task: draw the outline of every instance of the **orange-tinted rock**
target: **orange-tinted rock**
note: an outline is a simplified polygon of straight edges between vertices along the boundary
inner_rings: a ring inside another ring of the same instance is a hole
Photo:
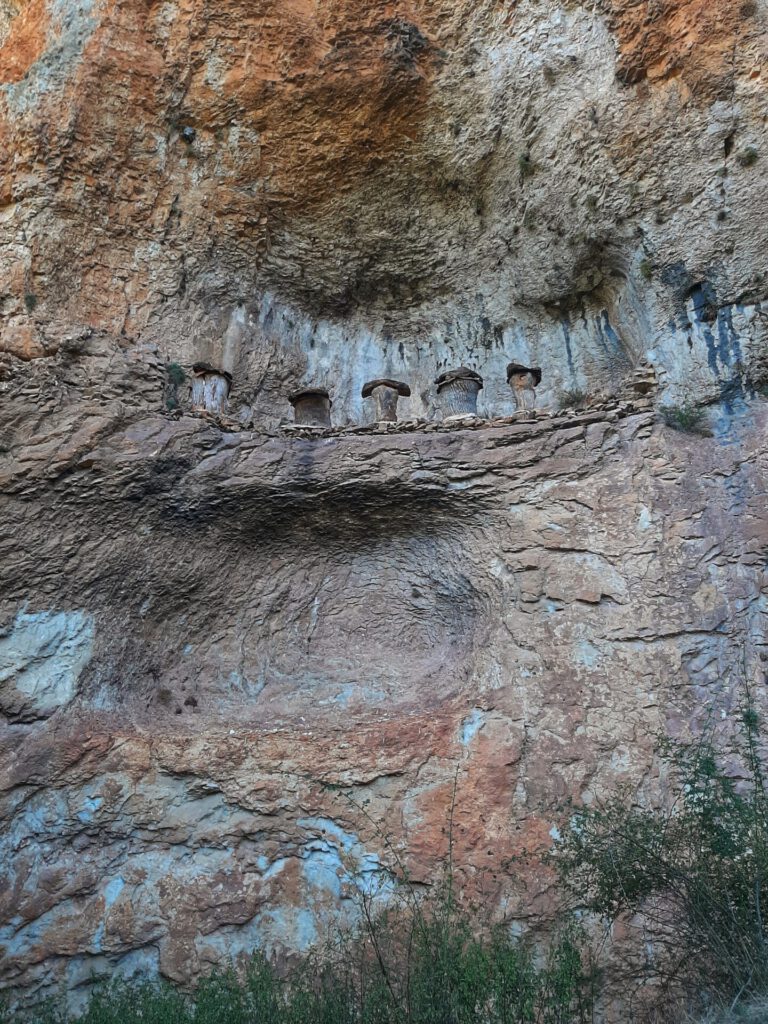
[[[7,322],[3,329],[3,347],[5,352],[24,361],[41,357],[47,354],[46,348],[40,339],[34,327],[27,323],[21,322]]]
[[[709,100],[715,95],[725,98],[731,88],[737,51],[750,38],[760,37],[764,31],[760,23],[757,4],[748,0],[723,0],[717,3],[701,0],[644,0],[634,3],[623,0],[606,0],[609,23],[616,36],[619,53],[619,77],[628,85],[647,79],[652,82],[681,77],[697,102]]]
[[[573,310],[583,299],[596,319],[588,331],[589,358],[599,358],[602,309],[625,347],[641,354],[646,336],[628,310],[635,289],[648,287],[638,268],[644,262],[659,267],[660,298],[651,318],[660,332],[679,314],[685,291],[709,277],[727,298],[754,294],[752,266],[766,239],[753,205],[768,164],[741,167],[739,153],[759,145],[762,119],[756,74],[764,57],[765,33],[759,14],[745,14],[745,3],[606,3],[603,17],[590,6],[517,6],[503,17],[496,3],[433,0],[412,4],[336,0],[320,13],[310,3],[228,0],[211,11],[193,0],[169,4],[81,2],[64,18],[57,7],[30,0],[7,24],[0,71],[0,202],[17,204],[13,220],[0,220],[0,244],[20,246],[39,298],[39,326],[46,343],[58,319],[107,331],[117,338],[162,339],[171,358],[190,363],[216,344],[244,301],[264,305],[272,295],[310,319],[319,316],[401,341],[409,351],[450,323],[458,338],[482,334],[483,344],[518,322],[531,337],[560,332],[557,308]],[[732,125],[707,109],[712,97],[736,96],[740,115]],[[243,353],[258,351],[265,341],[246,319]],[[662,281],[661,269],[681,267],[682,285]],[[621,83],[642,81],[653,91],[627,90]],[[731,156],[722,182],[725,140]],[[257,382],[259,366],[242,368]]]
[[[95,969],[158,972],[183,983],[256,947],[293,951],[320,939],[330,921],[353,921],[358,871],[394,870],[391,841],[414,880],[437,879],[453,804],[455,866],[461,890],[522,921],[551,909],[551,873],[538,861],[570,800],[594,801],[620,783],[654,778],[656,732],[686,734],[733,705],[733,664],[745,665],[763,702],[766,418],[760,390],[768,381],[764,22],[747,3],[502,3],[495,0],[143,1],[0,3],[0,471],[5,531],[0,538],[1,779],[0,891],[4,984],[34,993],[88,984]],[[394,423],[381,432],[281,436],[292,391],[308,385],[329,389],[338,428],[363,421],[361,384],[382,377],[409,382]],[[635,412],[617,401],[562,418],[548,415],[561,403],[613,395],[646,359],[665,403],[706,402],[710,439],[668,431],[636,392]],[[476,430],[453,430],[439,422],[434,378],[462,364],[483,376]],[[190,413],[190,376],[201,361],[233,374],[226,412],[206,419]],[[535,420],[514,422],[509,361],[543,367]]]
[[[7,33],[0,47],[0,81],[7,83],[17,83],[27,72],[32,65],[44,52],[48,42],[49,14],[46,0],[21,0],[20,9],[14,11],[14,17],[9,24]]]

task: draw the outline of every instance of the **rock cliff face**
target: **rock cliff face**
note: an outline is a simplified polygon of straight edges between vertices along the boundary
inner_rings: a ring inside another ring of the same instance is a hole
[[[90,333],[103,334],[121,346],[154,345],[171,360],[211,357],[236,372],[235,404],[268,421],[274,398],[296,379],[326,376],[338,383],[337,415],[357,417],[360,385],[368,377],[407,372],[418,386],[413,411],[424,411],[435,366],[470,356],[487,375],[500,378],[507,350],[548,367],[546,388],[610,386],[641,355],[653,353],[673,394],[692,385],[710,399],[725,385],[762,375],[754,349],[765,343],[766,231],[763,203],[768,163],[764,153],[766,8],[763,2],[672,0],[504,3],[449,0],[217,3],[6,0],[0,16],[0,229],[4,346],[23,360],[51,355]],[[492,393],[487,411],[496,412],[503,395]]]
[[[0,0],[0,435],[4,533],[0,539],[0,697],[2,752],[0,928],[4,984],[31,993],[84,986],[104,971],[158,971],[178,981],[250,948],[306,949],[334,917],[353,917],[355,881],[387,868],[389,835],[419,882],[433,879],[457,778],[455,854],[465,888],[510,898],[509,857],[546,846],[564,797],[591,801],[623,779],[655,786],[654,742],[659,729],[684,734],[713,712],[727,716],[745,678],[764,700],[768,459],[767,350],[765,0],[522,1],[226,0]],[[329,387],[339,427],[365,421],[361,383],[380,376],[408,380],[404,429],[287,437],[287,392],[303,383]],[[610,401],[640,360],[655,365],[662,403],[708,402],[709,438],[665,428],[650,402]],[[435,424],[435,374],[462,362],[486,376],[476,430]],[[545,368],[539,403],[551,411],[563,389],[594,395],[590,409],[515,422],[503,367],[511,359]],[[188,369],[202,359],[233,374],[228,419],[188,415]],[[545,906],[549,877],[535,869],[512,911],[521,919]]]

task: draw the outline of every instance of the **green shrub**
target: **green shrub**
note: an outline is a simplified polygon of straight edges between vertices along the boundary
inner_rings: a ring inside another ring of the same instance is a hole
[[[737,157],[738,162],[741,166],[746,168],[754,166],[759,161],[759,152],[755,147],[749,146],[740,152]]]
[[[643,806],[626,790],[601,806],[576,810],[552,857],[573,900],[612,924],[620,919],[641,921],[648,957],[633,967],[637,981],[682,989],[692,999],[711,1004],[718,998],[733,1006],[768,992],[768,802],[758,718],[747,699],[736,738],[716,748],[712,732],[699,742],[661,741],[661,754],[669,774],[670,798],[663,808]]]
[[[669,405],[662,408],[661,413],[666,425],[677,431],[705,436],[711,436],[705,425],[705,410],[690,403],[681,405]]]
[[[165,389],[165,407],[168,412],[172,412],[180,408],[179,392],[178,389],[186,381],[186,375],[182,366],[174,361],[166,364],[166,373],[167,381]]]
[[[16,1024],[69,1024],[76,1019],[82,1024],[586,1024],[592,1013],[591,979],[584,965],[584,939],[574,925],[566,924],[555,935],[540,965],[534,947],[512,937],[507,926],[488,927],[488,921],[458,905],[448,882],[436,887],[435,895],[420,899],[406,882],[395,904],[374,914],[374,897],[363,897],[363,925],[358,932],[343,935],[323,949],[303,957],[284,977],[259,953],[241,971],[221,970],[201,980],[189,998],[161,983],[128,984],[119,981],[96,991],[82,1017],[31,1015],[13,1018]]]
[[[562,390],[558,396],[558,408],[562,410],[571,408],[578,409],[584,406],[588,396],[584,390],[577,388]]]
[[[84,1024],[152,1024],[192,1024],[194,1017],[183,996],[169,986],[157,983],[146,983],[131,985],[124,982],[117,982],[95,992],[85,1012],[79,1019]],[[223,1018],[220,1024],[226,1024]]]
[[[768,1019],[768,999],[760,998],[736,1007],[725,1007],[719,1012],[713,1012],[700,1022],[700,1024],[765,1024]]]
[[[28,313],[31,314],[34,312],[38,304],[38,299],[36,295],[32,293],[26,293],[24,296],[24,302]]]
[[[179,363],[171,362],[166,365],[166,371],[169,381],[172,386],[177,387],[184,383],[186,376],[185,371]]]
[[[533,176],[536,170],[536,165],[532,160],[529,152],[522,152],[518,157],[518,167],[520,174],[523,179]]]

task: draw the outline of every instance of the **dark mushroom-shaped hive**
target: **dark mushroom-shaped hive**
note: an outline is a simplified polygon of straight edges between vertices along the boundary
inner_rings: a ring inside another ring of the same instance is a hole
[[[536,387],[541,383],[542,377],[542,369],[537,367],[531,368],[514,362],[507,365],[507,382],[511,385],[513,377],[522,377],[530,374],[533,379],[533,386]]]
[[[521,364],[512,362],[507,366],[507,381],[513,392],[516,409],[520,412],[529,413],[533,416],[535,406],[536,388],[540,383],[542,378],[542,370],[537,367],[527,367]]]
[[[477,372],[463,366],[456,369],[447,371],[437,377],[435,381],[443,420],[446,420],[477,415],[477,398],[480,390],[483,386],[483,378]]]
[[[362,397],[365,398],[371,397],[377,388],[382,387],[392,389],[397,391],[399,397],[410,397],[411,393],[411,389],[406,383],[390,379],[375,379],[364,384],[362,391]]]
[[[375,379],[365,383],[362,389],[362,398],[368,398],[373,397],[376,407],[376,422],[397,422],[397,406],[399,397],[410,397],[411,389],[406,383],[390,379]]]
[[[330,416],[332,404],[328,391],[322,388],[302,388],[291,393],[288,398],[294,410],[295,425],[329,428],[331,424]]]

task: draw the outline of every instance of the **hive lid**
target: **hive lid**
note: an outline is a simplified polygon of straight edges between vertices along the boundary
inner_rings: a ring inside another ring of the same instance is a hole
[[[483,388],[483,379],[481,375],[475,371],[465,366],[462,366],[456,369],[447,371],[436,378],[434,383],[437,385],[438,391],[445,386],[457,380],[464,379],[468,379],[477,381],[480,387]]]
[[[537,386],[541,383],[542,377],[542,369],[537,367],[531,368],[514,362],[507,365],[507,382],[509,383],[513,376],[531,373],[535,380]]]
[[[362,391],[362,397],[366,398],[370,397],[374,389],[381,386],[385,386],[396,390],[401,397],[410,397],[411,393],[411,389],[406,383],[390,379],[377,379],[366,382],[363,386]]]
[[[305,398],[323,398],[330,401],[329,392],[323,388],[308,387],[295,390],[288,395],[289,402],[293,405]]]
[[[195,374],[215,373],[226,378],[231,385],[233,378],[231,374],[207,362],[197,362],[193,364],[192,369]]]

